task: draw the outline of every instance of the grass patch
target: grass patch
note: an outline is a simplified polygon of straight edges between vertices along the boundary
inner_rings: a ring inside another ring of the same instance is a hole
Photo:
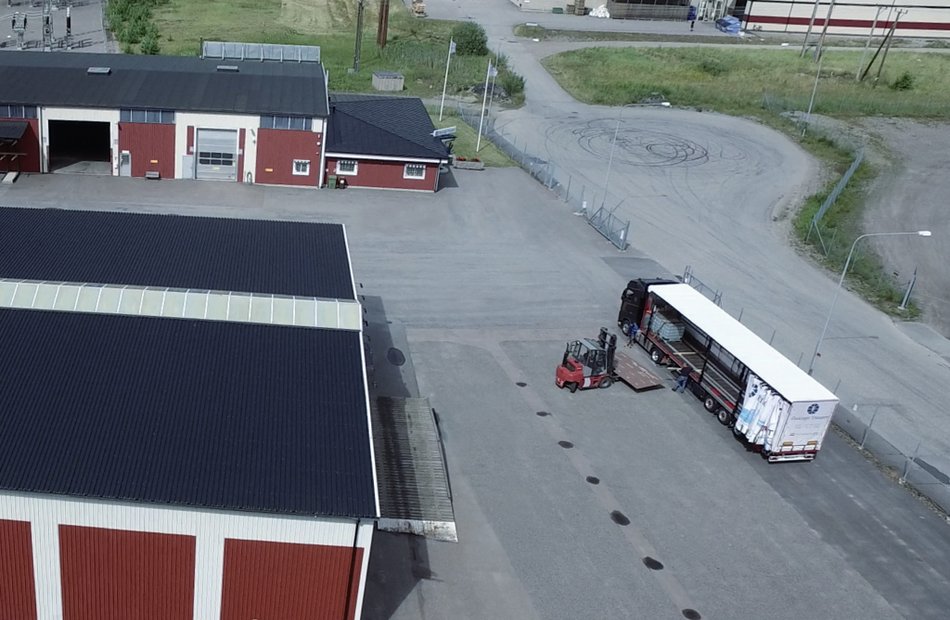
[[[429,108],[430,115],[436,127],[441,128],[454,126],[457,128],[456,135],[452,150],[453,154],[471,159],[477,156],[486,166],[497,167],[508,167],[517,165],[506,154],[498,149],[483,135],[481,143],[481,150],[476,154],[475,149],[477,138],[476,131],[457,115],[454,110],[445,109],[442,122],[438,120],[438,106]]]
[[[398,71],[405,76],[405,94],[423,97],[441,96],[450,32],[458,22],[414,18],[400,0],[391,3],[388,44],[382,50],[376,45],[377,3],[366,3],[360,73],[352,73],[355,40],[356,3],[347,0],[169,0],[153,11],[153,22],[158,27],[161,53],[175,55],[198,55],[202,40],[213,40],[321,46],[322,63],[329,72],[331,90],[345,92],[372,92],[372,72],[377,71]],[[488,56],[455,56],[452,60],[447,91],[452,95],[461,94],[484,81]],[[499,61],[501,75],[508,73],[506,58]]]
[[[715,110],[727,114],[752,116],[793,138],[836,172],[822,191],[808,198],[792,222],[798,238],[817,261],[833,272],[842,269],[853,240],[862,233],[861,218],[868,186],[878,173],[865,161],[819,224],[827,252],[826,256],[814,230],[804,242],[813,216],[853,159],[853,154],[812,130],[802,139],[799,128],[783,112],[807,109],[817,67],[814,62],[788,50],[650,48],[606,49],[601,48],[568,52],[545,59],[544,64],[566,90],[585,102],[613,105],[635,102],[657,91],[665,95],[673,105]],[[890,54],[878,87],[854,81],[860,52],[836,51],[825,54],[814,112],[844,118],[874,115],[943,119],[950,115],[950,59],[938,54],[903,52]],[[885,312],[907,318],[919,316],[919,310],[913,305],[903,312],[898,309],[904,291],[883,268],[883,264],[870,245],[859,246],[847,279],[851,287]]]
[[[815,231],[809,232],[811,221],[837,180],[832,181],[825,190],[808,198],[794,220],[794,226],[797,237],[804,243],[808,236],[806,246],[815,260],[834,272],[840,274],[855,239],[864,232],[861,226],[861,218],[868,187],[878,173],[868,162],[862,162],[849,183],[819,224],[824,250]],[[888,314],[905,318],[916,318],[921,314],[919,309],[912,301],[904,311],[898,308],[905,292],[885,270],[881,260],[867,241],[863,241],[855,250],[846,280],[850,288]]]
[[[760,116],[765,104],[769,112],[806,109],[815,79],[816,64],[811,60],[799,58],[795,50],[680,48],[593,48],[562,53],[544,59],[543,64],[565,90],[582,101],[594,104],[616,105],[639,101],[654,92],[662,93],[674,106],[688,106],[714,110],[727,114]],[[858,84],[855,77],[861,51],[835,51],[825,54],[813,113],[845,118],[876,115],[940,119],[950,116],[950,56],[905,51],[890,54],[877,88],[868,81]],[[906,73],[913,77],[913,89],[897,90],[888,86]]]

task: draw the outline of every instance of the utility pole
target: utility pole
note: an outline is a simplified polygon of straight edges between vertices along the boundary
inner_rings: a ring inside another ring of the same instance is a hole
[[[819,0],[815,0],[812,13],[809,22],[808,28],[805,35],[802,47],[800,54],[800,57],[804,57],[807,46],[808,40],[813,29],[814,24],[819,4]]]
[[[835,4],[835,0],[831,0],[829,6],[827,15],[825,19],[816,50],[816,60],[819,60],[822,52],[823,45],[830,22]]]
[[[17,49],[20,50],[24,49],[24,37],[27,24],[27,15],[15,11],[12,22],[12,27],[17,37]]]
[[[43,39],[43,49],[48,52],[52,50],[52,46],[53,30],[51,18],[51,6],[52,0],[45,0],[43,8],[43,29],[42,33]]]
[[[364,6],[365,0],[358,0],[357,12],[355,44],[353,68],[352,69],[353,72],[359,72],[360,68],[361,50],[363,27]]]
[[[384,48],[386,46],[388,35],[388,26],[390,6],[390,0],[380,0],[379,11],[377,34],[377,44],[380,49]]]
[[[871,28],[869,32],[867,41],[860,60],[858,70],[856,74],[856,81],[860,81],[861,77],[861,73],[864,63],[877,23],[881,11],[886,7],[882,6],[878,6],[876,12]]]
[[[898,10],[890,31],[890,35],[887,42],[874,82],[874,86],[876,86],[879,79],[889,50],[896,32],[896,28],[902,15],[906,13],[907,9]]]

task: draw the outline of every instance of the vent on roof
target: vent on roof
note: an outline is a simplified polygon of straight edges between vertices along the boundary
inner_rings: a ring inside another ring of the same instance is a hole
[[[239,67],[235,65],[218,65],[216,68],[217,71],[222,72],[239,72]]]
[[[111,75],[111,67],[94,67],[96,66],[87,68],[87,74],[94,75]]]

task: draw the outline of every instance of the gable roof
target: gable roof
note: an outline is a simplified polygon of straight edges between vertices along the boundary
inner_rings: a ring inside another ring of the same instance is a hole
[[[11,104],[103,108],[145,108],[184,111],[327,117],[324,71],[320,63],[240,61],[189,57],[78,53],[45,53],[22,51],[2,51],[0,55],[0,83],[5,85],[0,103]],[[109,67],[109,74],[87,74],[89,67]],[[238,70],[218,71],[218,65],[234,67]]]
[[[376,517],[374,476],[363,375],[360,332],[209,321],[12,309],[0,309],[0,330],[4,335],[4,353],[0,357],[0,490],[266,513],[360,517]]]
[[[417,98],[365,95],[339,94],[333,93],[330,98],[330,117],[326,148],[328,153],[387,156],[448,160],[447,149],[439,139],[431,136],[435,128],[421,100]]]
[[[355,298],[345,234],[340,224],[309,223],[48,209],[0,208],[0,239],[4,240],[0,258],[0,278],[63,282],[111,284],[274,294],[351,300]]]

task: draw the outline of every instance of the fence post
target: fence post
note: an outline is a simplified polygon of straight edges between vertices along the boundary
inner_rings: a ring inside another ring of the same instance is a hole
[[[773,331],[769,340],[769,345],[772,345],[774,338],[774,337],[776,334],[776,330],[777,329],[773,328]]]
[[[567,185],[564,199],[565,203],[568,203],[570,198],[570,192],[572,180],[572,175],[569,174],[568,184]]]
[[[899,484],[905,484],[909,468],[909,464],[911,460],[916,461],[919,451],[920,446],[920,442],[918,442],[914,452],[914,456],[911,458],[905,456],[905,462],[903,471],[902,475],[899,480]]]
[[[866,440],[873,424],[876,416],[879,410],[880,406],[875,406],[875,407],[870,420],[868,424],[865,429],[860,446],[861,449],[864,449]]]

